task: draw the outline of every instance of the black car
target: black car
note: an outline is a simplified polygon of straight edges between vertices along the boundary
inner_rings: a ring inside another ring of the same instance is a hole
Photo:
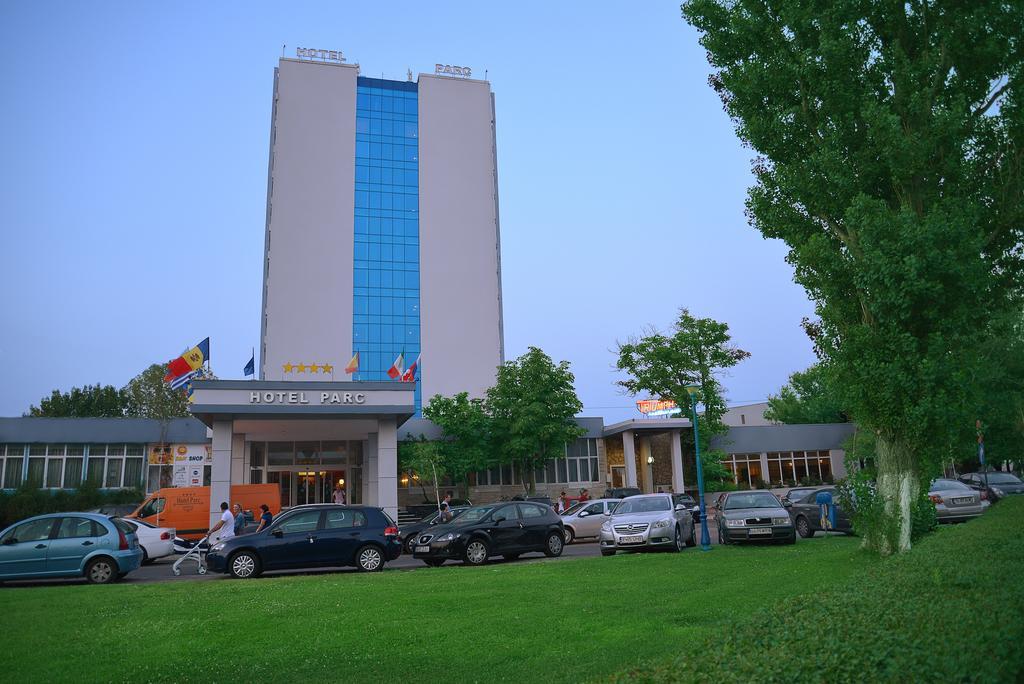
[[[682,493],[672,495],[674,505],[683,504],[690,511],[694,522],[696,524],[700,522],[700,506],[691,494]]]
[[[451,522],[435,526],[419,536],[413,550],[414,556],[431,566],[439,566],[448,560],[461,560],[470,565],[483,565],[490,556],[500,555],[510,561],[524,553],[541,552],[550,557],[560,556],[564,545],[564,528],[560,517],[547,505],[524,501],[479,505],[468,509]]]
[[[426,530],[440,522],[440,516],[439,512],[435,510],[430,513],[417,522],[402,526],[401,533],[403,541],[403,548],[408,553],[412,553],[416,537]],[[458,517],[463,511],[467,510],[468,506],[451,506],[453,517]]]
[[[383,569],[385,562],[396,559],[401,553],[402,547],[397,525],[382,509],[374,507],[320,504],[295,507],[277,517],[268,527],[259,532],[237,536],[212,546],[206,557],[207,569],[213,572],[226,573],[236,578],[256,577],[264,571],[317,567],[353,566],[363,571],[378,571]]]
[[[639,495],[642,493],[640,489],[635,487],[619,487],[615,488],[610,488],[606,489],[601,498],[622,499],[631,496]]]
[[[832,495],[836,514],[836,531],[852,534],[852,526],[849,516],[839,503],[839,494],[834,486],[816,488],[797,494],[795,499],[783,500],[784,504],[788,503],[787,508],[798,533],[804,538],[813,537],[817,531],[824,531],[821,522],[821,509],[816,500],[818,493],[827,492]]]
[[[959,480],[977,491],[984,492],[990,502],[994,503],[1004,496],[1015,494],[1024,494],[1024,484],[1019,477],[1011,473],[999,471],[968,473],[960,476]]]

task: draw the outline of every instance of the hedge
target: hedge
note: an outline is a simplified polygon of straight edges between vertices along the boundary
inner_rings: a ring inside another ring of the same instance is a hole
[[[944,526],[917,544],[910,552],[883,561],[851,581],[823,593],[792,598],[753,614],[726,631],[708,635],[704,643],[672,660],[622,672],[612,678],[617,681],[684,682],[949,682],[1024,682],[1024,545],[1024,495],[1001,501],[981,518],[962,525]],[[758,588],[747,587],[754,600]]]
[[[141,503],[145,497],[144,493],[137,489],[122,489],[102,490],[90,484],[85,484],[77,490],[49,490],[25,486],[17,490],[0,492],[0,530],[20,520],[37,515],[49,513],[72,511],[83,511],[107,504],[122,504]]]

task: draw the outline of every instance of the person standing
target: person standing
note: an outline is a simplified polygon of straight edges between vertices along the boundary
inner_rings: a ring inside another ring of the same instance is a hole
[[[582,488],[580,493],[579,502],[585,502],[589,501],[591,497],[590,498],[589,492],[587,488]]]
[[[219,541],[226,541],[234,537],[234,517],[229,509],[228,502],[222,502],[220,506],[222,513],[220,520],[207,532],[208,537],[219,531]]]
[[[234,537],[243,534],[245,523],[245,518],[241,504],[237,503],[232,506]]]
[[[566,492],[562,491],[559,496],[557,500],[556,513],[560,514],[564,513],[567,508]]]
[[[270,513],[269,508],[266,504],[261,504],[260,508],[262,512],[260,518],[260,522],[256,532],[259,532],[267,528],[273,520],[273,515]]]
[[[335,504],[344,505],[347,503],[345,491],[340,482],[336,484],[335,489],[333,493],[333,501]]]
[[[441,522],[448,522],[454,518],[451,508],[452,491],[447,491],[445,496],[439,506],[441,518]]]

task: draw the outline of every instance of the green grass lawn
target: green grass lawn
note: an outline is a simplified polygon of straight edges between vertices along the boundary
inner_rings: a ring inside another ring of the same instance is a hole
[[[565,682],[607,677],[616,671],[672,657],[787,597],[819,594],[881,562],[858,549],[857,539],[835,537],[801,541],[793,547],[716,547],[710,554],[691,549],[679,554],[626,555],[473,568],[453,567],[356,575],[351,573],[238,581],[174,582],[144,585],[15,587],[0,589],[0,608],[5,613],[0,668],[5,681],[120,681],[181,680],[273,682],[324,681],[442,680],[451,682],[503,680]]]

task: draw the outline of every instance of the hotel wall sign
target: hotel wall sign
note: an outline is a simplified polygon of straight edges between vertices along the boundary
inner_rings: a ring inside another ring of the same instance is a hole
[[[435,75],[446,75],[461,76],[468,79],[471,75],[471,68],[464,66],[455,66],[443,64],[435,64]]]
[[[341,51],[335,50],[314,49],[298,47],[296,50],[296,56],[300,58],[307,58],[316,59],[333,62],[345,62],[346,60]]]
[[[362,392],[316,392],[296,391],[289,392],[251,391],[249,397],[249,404],[274,404],[299,405],[310,404],[310,397],[319,405],[358,405],[366,403],[366,394]]]

